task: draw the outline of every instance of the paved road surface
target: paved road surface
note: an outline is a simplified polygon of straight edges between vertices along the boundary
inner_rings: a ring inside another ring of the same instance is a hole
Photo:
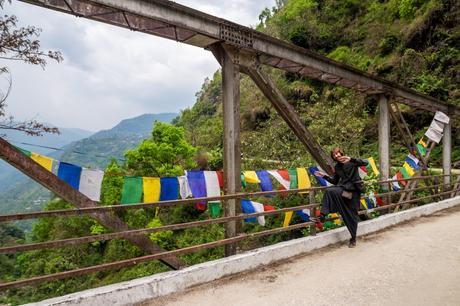
[[[332,246],[281,264],[273,265],[254,271],[225,278],[221,280],[192,288],[186,292],[160,298],[143,305],[201,305],[239,305],[367,305],[460,305],[460,208],[455,208],[427,217],[421,218],[403,225],[359,239],[357,247],[351,250],[345,245]]]

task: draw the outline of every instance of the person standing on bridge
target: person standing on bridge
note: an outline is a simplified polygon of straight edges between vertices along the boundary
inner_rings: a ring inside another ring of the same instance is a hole
[[[364,186],[359,174],[358,167],[365,166],[369,163],[365,160],[346,156],[338,146],[331,150],[331,156],[336,163],[334,170],[334,175],[331,177],[326,174],[318,171],[314,174],[322,177],[332,184],[337,186],[327,188],[323,196],[320,219],[323,223],[326,216],[330,213],[339,213],[351,235],[349,243],[349,247],[356,247],[356,237],[358,222],[359,221],[358,212],[361,194],[364,190]]]

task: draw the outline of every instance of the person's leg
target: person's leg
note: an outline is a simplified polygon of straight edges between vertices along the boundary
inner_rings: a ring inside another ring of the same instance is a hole
[[[358,222],[358,217],[356,203],[356,199],[359,204],[359,193],[353,192],[353,196],[351,200],[346,199],[342,199],[340,203],[339,211],[346,226],[350,233],[351,237],[349,245],[350,247],[354,247],[356,244],[356,237]]]
[[[342,195],[343,188],[339,186],[338,186],[328,188],[324,191],[324,195],[322,201],[321,209],[320,212],[321,216],[326,216],[330,213],[335,213],[339,211],[339,207],[338,203],[339,201],[343,201],[342,198],[341,193]]]

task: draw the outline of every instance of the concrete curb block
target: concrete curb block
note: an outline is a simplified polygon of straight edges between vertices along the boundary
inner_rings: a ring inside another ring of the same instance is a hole
[[[29,305],[130,305],[173,293],[182,291],[190,287],[212,281],[233,274],[249,270],[308,252],[349,239],[347,228],[343,227],[313,236],[292,240],[229,257],[189,267],[179,271],[172,271],[102,287],[79,292]],[[441,210],[453,207],[460,204],[460,196],[457,197],[425,205],[408,210],[387,215],[360,223],[358,229],[358,236],[369,234],[412,219],[431,214]]]

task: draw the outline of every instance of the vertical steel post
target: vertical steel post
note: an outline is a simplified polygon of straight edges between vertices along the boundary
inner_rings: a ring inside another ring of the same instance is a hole
[[[224,190],[225,194],[233,194],[241,191],[241,177],[240,128],[240,75],[237,55],[230,56],[227,51],[221,52],[222,60],[222,91],[223,103],[224,137],[223,146],[224,156]],[[234,216],[241,210],[240,205],[240,200],[236,199],[226,200],[224,210],[225,216]],[[231,221],[225,224],[225,238],[230,238],[237,235],[237,221]],[[225,246],[225,255],[227,256],[236,254],[236,244],[230,244]]]
[[[381,180],[388,180],[390,175],[390,120],[388,100],[386,96],[380,94],[379,99],[379,123],[378,127],[379,155],[379,164],[381,175]],[[382,188],[387,189],[387,185],[383,184]]]
[[[444,133],[442,143],[443,144],[442,149],[442,156],[443,174],[446,175],[451,175],[451,152],[452,148],[451,143],[452,139],[451,132],[451,123],[445,125],[444,129]],[[450,188],[451,178],[450,176],[444,176],[443,179],[443,190],[447,190]]]

